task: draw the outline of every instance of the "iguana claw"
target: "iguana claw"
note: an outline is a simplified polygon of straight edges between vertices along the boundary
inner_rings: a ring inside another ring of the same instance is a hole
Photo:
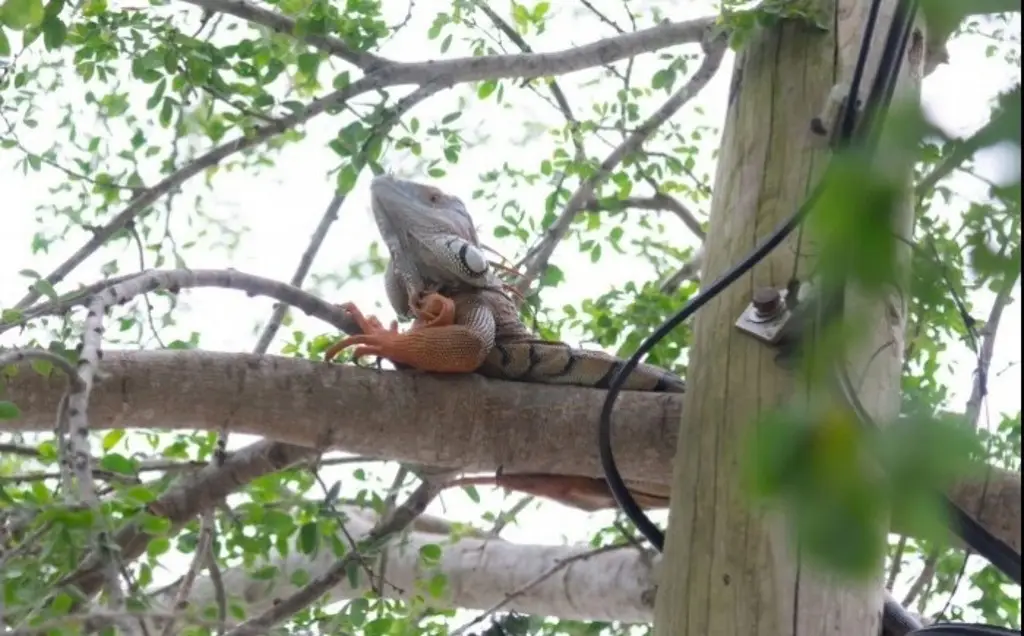
[[[329,361],[346,348],[353,345],[360,345],[352,352],[354,360],[370,355],[418,368],[422,363],[419,359],[423,352],[416,351],[412,341],[416,332],[425,329],[454,325],[455,311],[454,301],[437,293],[429,293],[414,303],[412,308],[417,318],[412,328],[406,333],[399,332],[397,322],[393,320],[389,328],[385,328],[377,317],[364,315],[354,303],[345,303],[338,306],[341,310],[349,313],[363,333],[346,337],[329,348],[324,355],[325,361]]]
[[[421,292],[418,298],[410,299],[410,309],[417,320],[413,327],[415,329],[446,326],[455,323],[455,304],[453,300],[435,292]]]

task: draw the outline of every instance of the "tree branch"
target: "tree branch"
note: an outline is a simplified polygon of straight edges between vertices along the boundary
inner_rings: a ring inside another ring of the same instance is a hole
[[[591,44],[551,53],[456,58],[451,60],[390,64],[371,72],[349,85],[311,102],[306,108],[246,134],[211,150],[132,199],[126,208],[100,229],[72,256],[43,279],[51,286],[55,286],[118,231],[136,218],[162,196],[191,178],[235,153],[255,146],[328,110],[342,105],[352,98],[372,90],[405,84],[430,85],[435,90],[458,83],[515,77],[531,78],[564,74],[689,42],[702,42],[717,19],[710,17],[681,22],[665,22],[655,27],[598,41]],[[13,308],[24,309],[43,295],[39,286],[32,286],[28,293]]]
[[[278,33],[294,37],[324,52],[346,61],[367,72],[392,63],[391,61],[371,53],[354,50],[337,37],[309,34],[296,36],[296,23],[293,19],[242,0],[181,0],[187,3],[213,13],[221,13],[234,16],[248,22],[260,25]]]
[[[604,201],[600,201],[593,195],[583,206],[582,210],[605,211],[618,211],[628,209],[642,209],[656,211],[669,211],[676,215],[703,243],[706,234],[694,214],[684,203],[669,195],[658,192],[654,196],[646,197],[628,197],[624,199],[611,199]]]
[[[318,444],[348,452],[404,462],[484,472],[573,474],[594,477],[603,476],[591,431],[604,403],[604,390],[496,381],[474,376],[447,377],[373,370],[278,357],[191,351],[107,352],[101,364],[106,378],[93,389],[89,414],[98,429],[121,428],[218,430],[225,421],[232,432],[261,436],[284,444],[268,444],[277,451],[295,453],[291,445],[307,447],[311,456]],[[652,489],[664,488],[670,477],[683,395],[624,391],[615,412],[617,461],[622,474]],[[1021,545],[1021,474],[993,468],[983,477],[968,477],[955,484],[948,493],[961,507],[978,512],[978,521],[1018,551]],[[21,417],[0,422],[0,429],[11,433],[52,431],[52,410],[64,388],[60,380],[25,372],[6,380],[7,397],[22,407]],[[893,532],[906,529],[896,519]]]
[[[627,156],[638,151],[648,139],[659,127],[702,90],[718,70],[727,48],[727,39],[720,37],[704,42],[705,56],[700,66],[690,79],[653,114],[606,157],[596,172],[579,186],[567,203],[564,211],[548,229],[544,237],[523,260],[525,270],[516,287],[523,294],[535,278],[546,269],[551,256],[568,231],[576,215],[593,196],[596,189]]]

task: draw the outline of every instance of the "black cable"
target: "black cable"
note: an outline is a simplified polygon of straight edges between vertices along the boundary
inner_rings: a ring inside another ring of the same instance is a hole
[[[794,214],[780,225],[766,240],[745,258],[708,287],[703,290],[645,340],[612,380],[601,412],[598,429],[598,444],[601,463],[610,492],[621,509],[659,553],[664,547],[664,534],[643,511],[632,496],[615,463],[611,442],[611,415],[614,405],[626,379],[638,365],[641,358],[674,329],[752,268],[778,246],[806,217],[824,190],[832,165],[831,161],[811,194]],[[857,98],[865,69],[881,0],[872,0],[858,55],[840,120],[842,124],[841,132],[852,133],[854,129],[850,113],[857,109]],[[898,68],[902,55],[900,51],[883,51],[879,70]],[[877,75],[867,102],[872,104],[884,98],[887,81]],[[892,34],[898,25],[895,19],[890,27],[886,45],[897,46]],[[909,0],[901,0],[901,5]]]
[[[615,463],[611,443],[611,411],[625,380],[639,364],[641,358],[669,333],[753,267],[784,240],[803,220],[821,195],[832,166],[832,162],[804,204],[761,245],[729,271],[700,293],[645,340],[611,381],[599,420],[598,440],[601,462],[610,491],[621,509],[659,553],[664,548],[664,534],[647,516],[632,497]],[[856,125],[857,99],[880,2],[873,0],[848,94],[841,113],[838,143],[843,146],[856,139],[869,155],[875,151],[884,118],[897,84],[900,67],[912,31],[918,0],[900,0],[893,17],[860,125]],[[970,548],[987,559],[1020,586],[1021,582],[1021,557],[948,498],[944,497],[953,530]],[[977,636],[1021,633],[986,626],[943,625],[917,630],[912,634],[958,634],[962,636]],[[854,392],[845,368],[841,366],[840,382],[862,421],[873,423]],[[842,294],[836,298],[842,310]]]
[[[940,498],[949,518],[949,524],[954,533],[970,547],[1018,585],[1022,585],[1021,556],[1014,549],[994,535],[943,493]],[[893,48],[904,50],[912,30],[913,16],[919,0],[910,0],[905,7],[903,2],[897,7],[894,24],[902,22],[900,33],[895,34],[896,29],[890,29],[889,40],[895,35],[899,38],[898,42],[887,41],[878,73],[871,91],[885,91],[884,100],[877,107],[884,107],[892,97],[898,73],[899,59],[886,59]],[[845,398],[863,425],[875,429],[879,428],[859,399],[844,365],[839,364],[837,369],[839,383]],[[872,147],[868,151],[873,151],[881,123],[884,119],[884,112],[872,112],[866,124],[875,123],[874,130],[863,131]],[[836,300],[841,303],[843,294],[837,294]],[[967,324],[968,331],[972,331],[971,325]]]
[[[932,625],[912,632],[907,636],[924,636],[933,635],[956,636],[1021,636],[1021,630],[1011,630],[1006,628],[990,626],[981,624],[942,624],[940,625]]]
[[[941,500],[949,515],[951,530],[974,551],[983,557],[1019,586],[1021,582],[1021,556],[1007,544],[996,537],[955,503],[947,495],[943,494]],[[877,429],[877,425],[860,400],[844,367],[840,361],[837,365],[836,373],[839,385],[844,397],[860,422],[866,427]]]

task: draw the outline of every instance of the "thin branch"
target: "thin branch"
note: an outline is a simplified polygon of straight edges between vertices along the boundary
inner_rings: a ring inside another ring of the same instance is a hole
[[[951,151],[942,162],[920,180],[915,188],[915,194],[919,200],[926,195],[943,179],[972,157],[979,150],[1000,141],[1003,137],[1002,131],[1007,130],[1007,125],[1016,125],[1013,116],[1019,116],[1019,109],[1008,108],[1002,105],[988,122],[972,135],[966,138],[953,141]],[[1001,102],[1007,102],[1013,99],[1013,94],[1017,93],[1019,103],[1020,84],[1013,89],[999,96]]]
[[[568,123],[570,130],[570,135],[575,151],[576,161],[583,161],[586,155],[579,123],[574,114],[566,96],[557,82],[552,79],[548,84],[551,93],[560,111]],[[533,53],[533,49],[517,31],[502,18],[483,0],[474,0],[473,4],[482,10],[497,28],[502,32],[525,53]]]
[[[999,328],[1004,309],[1009,305],[1012,300],[1011,294],[1019,275],[1008,282],[998,293],[982,330],[983,335],[981,345],[979,349],[977,363],[972,384],[972,391],[965,408],[965,418],[973,430],[977,428],[983,400],[987,393],[987,381]]]
[[[910,606],[922,591],[927,583],[934,577],[936,567],[940,554],[939,550],[932,550],[925,560],[923,566],[922,570],[911,585],[904,597],[901,605]]]
[[[199,536],[199,540],[196,546],[192,561],[175,595],[173,607],[175,611],[184,610],[187,606],[187,598],[204,563],[210,555],[210,549],[213,543],[214,536],[212,511],[206,511],[201,517]],[[174,632],[175,618],[171,618],[164,627],[161,636],[172,636]]]
[[[642,146],[655,131],[704,88],[719,68],[727,47],[725,38],[720,36],[703,44],[705,55],[701,65],[689,80],[632,134],[609,154],[594,174],[580,185],[567,203],[564,211],[547,230],[544,237],[538,244],[523,260],[525,272],[516,285],[519,292],[524,294],[532,282],[546,269],[552,254],[567,233],[576,215],[593,196],[596,189],[627,156],[640,150]]]
[[[702,242],[706,239],[706,234],[697,218],[687,206],[677,199],[669,195],[658,192],[652,197],[629,197],[622,199],[613,198],[602,201],[598,200],[594,197],[584,203],[582,211],[620,211],[626,209],[641,209],[657,211],[669,211],[675,214]]]
[[[377,69],[348,85],[312,102],[306,107],[269,125],[259,127],[207,152],[137,196],[106,225],[101,228],[74,254],[43,279],[53,287],[103,245],[113,235],[137,217],[162,196],[191,178],[236,153],[252,147],[295,127],[330,109],[344,105],[349,99],[380,88],[408,84],[431,85],[439,89],[459,83],[516,77],[531,78],[564,74],[689,42],[703,42],[715,24],[716,18],[708,17],[682,22],[665,22],[651,28],[552,53],[466,57],[443,61],[389,64]],[[37,284],[13,308],[24,309],[43,295]]]
[[[378,549],[393,535],[401,531],[410,524],[422,513],[443,487],[443,480],[424,480],[405,502],[390,514],[383,517],[368,534],[359,546],[337,561],[322,575],[292,595],[283,599],[259,616],[246,622],[229,632],[227,636],[239,636],[252,633],[261,633],[314,603],[330,589],[343,580],[350,565],[357,560],[362,560],[367,552]]]
[[[296,36],[296,22],[288,17],[241,0],[181,0],[212,13],[221,13],[231,15],[251,23],[258,24],[278,33],[294,37],[326,53],[344,60],[367,72],[374,70],[394,63],[389,60],[367,52],[356,51],[336,37],[311,34]]]
[[[316,453],[314,449],[260,441],[231,453],[221,467],[211,464],[159,497],[147,506],[147,513],[165,518],[171,522],[170,533],[176,532],[195,516],[211,509],[256,478],[292,467],[308,459]],[[58,581],[57,587],[74,586],[79,589],[73,596],[91,597],[101,585],[102,557],[92,552],[74,572]],[[135,524],[130,524],[118,532],[115,538],[122,560],[130,561],[142,555],[152,536]]]
[[[451,632],[451,636],[460,636],[464,634],[471,628],[505,607],[518,597],[523,595],[561,570],[577,562],[587,560],[597,555],[619,550],[630,544],[614,544],[612,545],[604,546],[568,557],[557,562],[554,566],[505,597],[502,601],[496,604],[472,620]]]
[[[667,294],[673,294],[681,287],[682,283],[688,281],[695,282],[699,282],[700,272],[703,266],[704,256],[703,244],[698,249],[695,255],[675,272],[660,283],[659,288],[662,293]]]
[[[300,287],[311,268],[314,260],[345,199],[346,195],[335,194],[321,218],[302,256],[290,282],[294,287]],[[365,162],[365,153],[374,140],[385,137],[397,122],[414,107],[440,90],[441,86],[429,85],[415,91],[397,102],[395,106],[388,110],[379,126],[374,130],[366,141],[355,159],[359,165]],[[254,353],[266,353],[289,308],[287,304],[279,303],[275,308],[254,349]]]
[[[612,20],[594,7],[591,3],[586,0],[580,0],[580,2],[603,22],[610,26],[619,33],[624,33],[626,32]]]

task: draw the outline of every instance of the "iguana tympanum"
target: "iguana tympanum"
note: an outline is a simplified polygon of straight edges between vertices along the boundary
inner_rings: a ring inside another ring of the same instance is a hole
[[[503,285],[484,257],[471,219],[462,201],[432,186],[384,175],[376,177],[371,184],[371,205],[378,229],[392,257],[384,276],[388,299],[398,314],[417,318],[410,329],[400,333],[394,323],[387,329],[375,318],[366,316],[352,303],[343,304],[364,333],[344,338],[325,354],[328,359],[344,348],[357,344],[354,356],[375,355],[402,366],[433,373],[476,373],[494,379],[605,388],[625,361],[601,352],[573,348],[564,343],[538,340],[522,322],[515,302],[504,292]],[[492,484],[551,498],[588,511],[616,505],[603,479],[582,476],[507,473],[491,477],[471,477],[458,480],[460,484]],[[627,379],[623,389],[659,392],[684,392],[685,384],[680,378],[652,365],[640,364]],[[639,503],[647,508],[667,506],[666,488],[632,481],[629,485]]]

